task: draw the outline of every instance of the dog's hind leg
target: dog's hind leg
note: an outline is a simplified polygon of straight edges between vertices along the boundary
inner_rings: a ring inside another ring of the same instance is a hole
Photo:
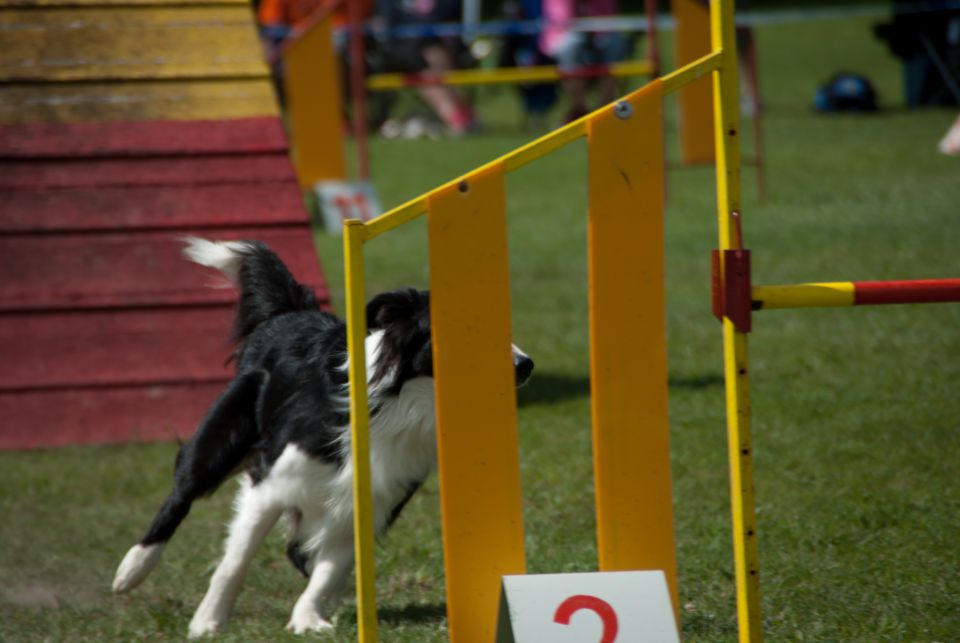
[[[332,611],[344,581],[352,566],[354,558],[352,527],[327,532],[321,549],[312,556],[310,575],[307,588],[299,598],[294,607],[287,629],[292,632],[300,634],[312,631],[321,631],[332,629],[333,625],[323,614],[324,610]]]
[[[181,446],[176,459],[174,482],[174,488],[158,512],[146,534],[126,555],[117,570],[113,584],[113,591],[118,593],[127,591],[139,585],[158,563],[164,547],[188,513],[194,500],[211,493],[243,463],[258,438],[256,406],[258,394],[269,377],[265,372],[256,371],[236,377],[209,411],[193,437]]]
[[[282,513],[282,507],[274,503],[248,478],[244,480],[236,502],[236,514],[230,526],[223,557],[212,577],[208,590],[192,619],[189,626],[189,634],[191,638],[213,633],[221,629],[228,619],[246,573],[258,547]]]

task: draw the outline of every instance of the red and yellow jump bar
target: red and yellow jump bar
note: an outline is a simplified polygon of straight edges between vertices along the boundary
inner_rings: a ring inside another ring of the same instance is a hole
[[[960,302],[960,279],[932,279],[928,280],[809,283],[790,285],[756,286],[751,289],[752,309],[759,310],[790,308],[833,307],[864,305],[959,302]]]

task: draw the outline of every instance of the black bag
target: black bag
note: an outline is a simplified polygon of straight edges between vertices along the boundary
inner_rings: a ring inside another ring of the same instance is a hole
[[[868,79],[862,75],[850,72],[842,72],[836,74],[825,84],[818,89],[815,97],[814,106],[817,111],[824,112],[872,112],[877,110],[876,90]]]

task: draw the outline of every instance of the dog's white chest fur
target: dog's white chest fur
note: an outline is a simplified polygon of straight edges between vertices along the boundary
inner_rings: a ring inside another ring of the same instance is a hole
[[[422,377],[408,381],[397,396],[388,396],[370,419],[371,483],[376,529],[383,529],[390,512],[415,484],[423,480],[434,467],[436,459],[433,379]],[[254,500],[300,513],[300,524],[295,527],[305,551],[313,551],[330,532],[352,527],[353,493],[353,472],[349,429],[343,429],[340,448],[345,460],[342,468],[312,457],[296,444],[289,444],[270,469],[268,476],[256,485],[246,476],[242,483],[244,488],[237,502]]]
[[[340,433],[344,464],[340,466],[312,456],[294,443],[288,444],[265,478],[255,484],[249,476],[243,476],[224,558],[211,581],[210,589],[191,621],[190,635],[198,636],[215,631],[225,623],[242,575],[233,571],[246,568],[257,543],[281,513],[287,514],[291,538],[304,560],[310,579],[307,589],[295,605],[288,628],[295,632],[329,629],[332,624],[320,617],[319,604],[335,596],[353,558],[353,467],[351,459],[349,429]],[[385,527],[392,511],[434,467],[436,458],[433,378],[421,377],[407,381],[397,396],[386,396],[370,421],[370,449],[375,530]]]

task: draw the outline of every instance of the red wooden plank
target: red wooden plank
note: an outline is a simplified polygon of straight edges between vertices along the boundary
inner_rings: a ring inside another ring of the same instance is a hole
[[[223,381],[233,374],[226,362],[234,349],[230,341],[234,311],[232,304],[219,307],[121,311],[100,311],[0,316],[0,352],[4,357],[4,368],[0,373],[0,391],[8,392],[40,389],[166,383]]]
[[[189,227],[219,227],[282,224],[305,224],[302,197],[293,182],[249,182],[249,183],[187,186],[111,187],[73,189],[0,191],[0,232],[61,231],[182,228]]]
[[[225,153],[263,153],[285,151],[288,146],[280,118],[271,116],[225,120],[114,122],[36,123],[0,125],[0,158],[77,157],[220,154]]]
[[[193,185],[223,183],[240,183],[250,181],[288,181],[292,183],[296,180],[289,158],[285,153],[198,157],[153,157],[133,159],[58,159],[0,162],[0,190],[72,188],[94,187],[182,185]]]
[[[97,233],[64,236],[56,235],[0,237],[0,311],[21,311],[141,306],[159,306],[230,301],[230,291],[213,291],[207,288],[216,273],[186,261],[181,255],[183,231],[174,232],[122,233]],[[193,234],[220,239],[260,239],[272,247],[290,267],[296,277],[316,289],[321,299],[326,301],[327,293],[309,230],[304,228],[253,228],[241,230],[194,230]]]
[[[0,450],[45,448],[79,444],[96,444],[154,440],[183,440],[191,436],[209,406],[225,387],[223,383],[192,384],[42,391],[23,393],[0,393],[0,417],[4,418],[0,428]]]
[[[960,301],[960,279],[935,279],[931,280],[885,281],[868,281],[854,282],[855,305],[901,304],[914,303],[939,303]]]

